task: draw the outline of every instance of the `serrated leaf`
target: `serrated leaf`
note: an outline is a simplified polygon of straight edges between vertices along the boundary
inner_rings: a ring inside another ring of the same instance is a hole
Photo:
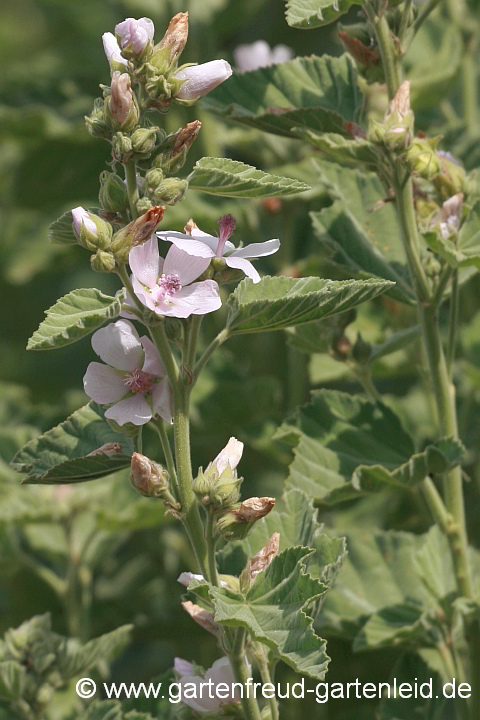
[[[353,167],[364,166],[372,170],[377,168],[380,162],[380,158],[377,147],[365,139],[361,138],[347,138],[341,135],[334,133],[317,133],[311,130],[299,128],[293,128],[294,134],[311,144],[324,155],[327,159],[346,166]]]
[[[329,244],[335,253],[331,258],[340,265],[347,265],[351,273],[356,277],[374,276],[396,282],[387,293],[394,298],[410,304],[414,303],[414,294],[405,258],[403,242],[394,206],[391,202],[385,202],[386,192],[380,180],[375,174],[351,170],[347,172],[330,163],[317,164],[319,172],[319,179],[332,199],[332,204],[319,212],[311,213],[314,231],[320,242]]]
[[[71,212],[70,210],[62,214],[62,216],[50,224],[48,231],[48,237],[50,241],[55,244],[73,245],[78,244],[78,240],[74,232],[72,223],[73,221]]]
[[[93,288],[73,290],[58,301],[46,312],[46,318],[28,341],[27,350],[47,350],[71,344],[81,339],[103,325],[106,321],[119,317],[126,294],[124,289],[115,297],[108,296]]]
[[[24,483],[64,483],[81,482],[105,476],[129,466],[131,461],[132,444],[130,439],[115,432],[104,418],[104,410],[93,401],[75,412],[64,422],[28,443],[16,454],[11,463],[16,470],[28,473]],[[91,456],[88,455],[108,443],[119,443],[123,452],[113,455],[100,454]]]
[[[320,132],[331,132],[345,134],[345,122],[358,122],[363,104],[363,97],[357,83],[356,69],[350,57],[345,55],[337,59],[324,55],[307,57],[245,73],[235,73],[228,81],[217,88],[205,98],[205,106],[226,118],[264,131],[289,137],[296,137],[293,128],[305,128]]]
[[[310,189],[309,185],[294,179],[279,176],[264,172],[244,163],[224,158],[215,158],[205,157],[198,161],[188,179],[190,188],[217,196],[241,198],[262,198],[287,195],[303,192]]]
[[[305,562],[312,553],[312,549],[300,547],[290,547],[275,557],[266,571],[258,574],[252,586],[245,595],[228,589],[201,584],[200,590],[205,592],[206,586],[215,611],[215,619],[219,624],[232,627],[246,627],[255,639],[269,647],[277,658],[282,660],[296,671],[321,681],[325,676],[329,660],[326,651],[326,643],[314,633],[311,619],[306,612],[306,607],[325,593],[327,587],[306,573]],[[200,589],[191,583],[189,589],[197,593]]]
[[[472,266],[480,269],[480,201],[473,206],[467,217],[457,236],[452,236],[448,238],[443,238],[439,233],[431,232],[425,234],[424,237],[429,246],[442,257],[452,268],[462,268]]]
[[[74,641],[68,640],[60,647],[58,658],[58,662],[62,675],[66,679],[71,678],[90,669],[100,661],[108,661],[123,648],[128,641],[133,627],[132,625],[125,625],[117,628],[113,631],[93,639],[81,646]]]
[[[257,285],[248,279],[243,280],[229,297],[228,304],[229,308],[227,324],[231,334],[277,330],[307,323],[344,312],[364,301],[369,300],[383,293],[391,287],[391,283],[374,279],[357,281],[333,281],[313,277],[307,278],[273,277],[265,276]]]
[[[361,4],[360,0],[288,0],[286,11],[286,19],[289,26],[299,29],[312,29],[320,27],[336,21],[338,18],[347,13],[351,6],[355,4]]]
[[[254,555],[265,546],[273,533],[277,532],[280,536],[280,553],[289,547],[298,546],[308,547],[316,551],[306,561],[309,574],[327,584],[332,584],[346,556],[345,538],[330,537],[325,534],[323,524],[318,521],[318,512],[304,492],[293,488],[285,493],[270,513],[255,524],[252,530],[245,540],[229,543],[220,554],[221,572],[239,575],[245,566],[248,558]]]
[[[395,414],[386,406],[374,404],[362,397],[331,390],[313,391],[311,402],[303,406],[278,429],[274,437],[295,445],[294,455],[286,485],[302,489],[319,505],[328,505],[355,497],[358,492],[351,483],[355,470],[361,466],[375,466],[381,464],[388,474],[398,470],[398,478],[408,471],[408,464],[415,452],[413,442],[404,430]]]
[[[0,700],[7,700],[12,701],[21,698],[28,681],[26,668],[16,661],[10,660],[0,662]]]

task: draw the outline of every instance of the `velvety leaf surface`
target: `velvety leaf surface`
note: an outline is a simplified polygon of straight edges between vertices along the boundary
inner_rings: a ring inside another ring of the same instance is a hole
[[[54,304],[46,313],[46,318],[28,341],[27,350],[43,350],[57,348],[76,342],[100,327],[108,320],[119,317],[121,311],[122,303],[125,299],[125,290],[116,297],[110,297],[93,288],[73,290]]]
[[[293,128],[305,128],[319,132],[331,132],[345,134],[345,122],[358,122],[363,103],[363,97],[357,84],[355,65],[348,55],[336,58],[323,55],[306,57],[244,73],[237,73],[207,96],[204,102],[208,108],[228,119],[276,134],[296,137]]]
[[[307,323],[345,311],[386,291],[391,287],[391,283],[372,279],[360,281],[333,281],[313,277],[307,278],[273,277],[265,276],[259,283],[255,284],[246,279],[239,284],[228,300],[229,310],[227,324],[230,332],[234,334],[282,329]]]
[[[334,22],[348,11],[353,4],[362,4],[356,0],[288,0],[286,11],[286,19],[288,24],[292,27],[300,29],[313,29]]]
[[[225,197],[248,198],[261,198],[288,195],[309,190],[310,186],[300,181],[267,173],[238,161],[225,158],[215,158],[205,157],[198,161],[188,178],[189,188],[198,190],[213,195]]]
[[[346,166],[353,167],[364,166],[373,169],[378,166],[380,159],[377,148],[373,144],[362,138],[347,138],[342,135],[334,133],[317,133],[311,130],[302,128],[297,128],[293,131],[297,136],[310,143],[318,150],[329,160]]]
[[[51,242],[55,244],[68,245],[74,245],[78,243],[78,239],[74,232],[72,222],[73,222],[71,210],[69,210],[64,213],[58,219],[51,223],[48,229],[48,237]]]

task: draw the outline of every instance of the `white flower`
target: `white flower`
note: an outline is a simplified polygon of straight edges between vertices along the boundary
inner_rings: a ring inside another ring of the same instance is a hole
[[[144,17],[137,20],[133,18],[128,18],[115,26],[115,32],[119,40],[120,47],[123,49],[130,48],[135,55],[141,55],[147,46],[149,42],[153,40],[154,34],[154,24],[151,19]]]
[[[197,574],[189,572],[182,572],[177,579],[178,582],[188,588],[189,583],[194,580],[200,581],[204,581],[204,576],[200,574]],[[228,587],[228,583],[222,580],[220,582],[220,586]]]
[[[230,64],[224,60],[215,60],[202,64],[188,67],[175,73],[175,79],[184,81],[176,95],[176,99],[192,101],[198,99],[211,91],[226,80],[232,75],[232,70]]]
[[[222,707],[241,700],[240,690],[234,678],[228,657],[223,657],[213,663],[212,667],[207,670],[203,677],[197,674],[194,665],[180,658],[174,658],[174,670],[180,677],[179,683],[181,692],[181,698],[183,702],[194,710],[201,713],[221,713]],[[217,696],[216,688],[221,682],[222,686],[221,698]],[[226,692],[225,684],[229,687],[229,693]]]
[[[188,317],[192,314],[205,314],[221,308],[221,300],[217,283],[211,279],[193,283],[206,269],[210,263],[209,259],[193,257],[172,245],[164,259],[159,256],[158,242],[154,234],[149,241],[132,249],[129,255],[129,263],[132,270],[132,284],[136,295],[145,306],[159,315],[183,318]]]
[[[252,71],[256,69],[288,61],[292,59],[294,55],[293,50],[285,45],[281,44],[271,48],[268,43],[263,40],[260,40],[250,44],[239,45],[233,52],[235,63],[238,68],[243,71]]]
[[[75,234],[79,240],[81,235],[82,226],[91,233],[96,236],[98,235],[97,228],[96,224],[91,218],[89,214],[83,207],[79,206],[71,211],[72,215],[72,224]]]
[[[84,388],[87,395],[95,401],[103,405],[112,405],[105,413],[105,417],[113,420],[121,426],[127,423],[142,425],[151,420],[153,415],[158,414],[167,422],[172,423],[172,395],[161,358],[151,340],[145,336],[140,339],[134,326],[127,320],[120,320],[96,331],[92,337],[92,347],[106,365],[95,362],[90,363],[84,378]]]
[[[102,38],[105,54],[107,58],[110,65],[111,70],[113,70],[112,64],[113,62],[118,63],[125,66],[128,66],[128,60],[124,58],[121,54],[121,50],[115,37],[112,33],[108,32],[103,34]]]
[[[173,231],[164,231],[156,233],[161,239],[172,242],[176,247],[195,257],[204,258],[224,257],[227,266],[243,271],[254,283],[258,283],[261,279],[259,274],[252,264],[247,258],[256,258],[271,255],[279,250],[280,242],[277,238],[261,243],[255,243],[238,249],[227,239],[235,232],[236,223],[234,218],[229,214],[219,220],[220,236],[216,237],[205,233],[194,225],[191,230],[191,234],[186,234]]]
[[[215,465],[220,477],[226,469],[229,464],[231,469],[231,471],[235,470],[240,461],[243,452],[244,444],[232,436],[223,450],[216,457],[209,467]]]

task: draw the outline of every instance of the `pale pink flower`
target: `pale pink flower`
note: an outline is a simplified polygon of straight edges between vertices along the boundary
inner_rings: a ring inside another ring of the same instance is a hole
[[[95,362],[90,363],[84,378],[84,388],[87,395],[93,400],[102,405],[111,405],[105,413],[105,417],[113,420],[121,426],[127,423],[142,425],[150,421],[154,415],[158,415],[167,422],[172,423],[173,409],[171,387],[165,375],[165,370],[157,350],[151,340],[146,336],[140,338],[134,326],[127,320],[120,320],[95,332],[92,338],[92,347],[106,365]]]
[[[227,657],[223,657],[213,663],[212,667],[205,672],[204,676],[200,676],[192,664],[180,658],[174,658],[174,669],[180,679],[179,683],[182,701],[194,710],[201,713],[217,713],[222,712],[223,707],[230,704],[241,700],[240,689],[234,678],[230,663]],[[217,696],[216,687],[222,683],[221,697]],[[228,686],[229,692],[225,686]]]
[[[199,257],[193,257],[175,246],[171,246],[164,260],[160,257],[157,238],[153,234],[149,241],[132,249],[129,255],[129,262],[132,272],[132,284],[136,295],[145,306],[159,315],[182,318],[188,317],[192,314],[205,314],[221,308],[221,300],[217,283],[211,279],[193,283],[210,265],[210,259]]]
[[[215,466],[220,477],[229,465],[232,471],[234,471],[239,463],[243,452],[244,444],[232,436],[225,447],[217,456],[211,464],[207,468],[207,472],[211,467]]]
[[[115,30],[121,49],[130,48],[135,55],[141,55],[147,46],[149,42],[153,40],[154,34],[154,24],[151,19],[144,17],[137,20],[133,18],[128,18],[122,22],[116,25]]]
[[[218,237],[205,233],[195,226],[191,231],[191,235],[173,231],[164,231],[156,233],[161,239],[172,242],[178,248],[195,257],[211,259],[217,257],[224,257],[227,266],[243,271],[245,275],[251,278],[254,283],[258,283],[261,279],[259,274],[252,264],[247,258],[256,258],[270,255],[278,251],[281,242],[276,238],[262,243],[255,243],[236,249],[229,239],[236,229],[236,221],[231,215],[227,215],[219,220],[220,232]]]
[[[238,68],[243,71],[250,71],[291,60],[294,55],[293,50],[288,46],[281,44],[271,48],[267,42],[263,40],[259,40],[251,44],[239,45],[233,52],[235,63]]]
[[[95,223],[91,218],[89,214],[83,207],[79,206],[79,207],[72,209],[72,224],[74,232],[78,239],[80,239],[82,224],[91,234],[98,235],[97,228]]]
[[[105,54],[107,58],[110,65],[111,71],[113,68],[111,63],[117,63],[128,67],[128,60],[122,56],[120,47],[115,37],[112,33],[108,32],[103,34],[102,38]]]
[[[232,69],[229,63],[223,60],[216,60],[194,66],[187,67],[177,72],[173,78],[184,81],[176,95],[176,99],[191,101],[198,99],[211,91],[226,80],[232,75]]]

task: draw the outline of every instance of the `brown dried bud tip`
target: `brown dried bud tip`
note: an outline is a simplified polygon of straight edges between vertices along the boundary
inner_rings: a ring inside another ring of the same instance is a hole
[[[276,503],[275,498],[267,497],[257,498],[259,497],[253,497],[242,502],[239,508],[232,511],[240,522],[254,522],[267,515],[272,510]]]
[[[123,446],[119,443],[114,442],[110,442],[103,445],[99,448],[93,451],[87,455],[87,457],[92,456],[103,454],[103,455],[112,456],[118,454],[123,454],[124,450]]]
[[[122,74],[116,70],[112,75],[111,92],[111,112],[117,122],[121,125],[125,123],[129,115],[133,100],[133,95],[130,76],[126,73]]]
[[[346,49],[347,49],[357,62],[367,67],[380,64],[381,59],[380,52],[365,45],[360,39],[350,36],[346,31],[340,31],[339,36]]]
[[[132,456],[131,464],[132,482],[135,488],[148,497],[162,497],[165,492],[168,488],[168,473],[161,465],[151,460],[147,457],[139,453],[135,452]]]
[[[189,601],[181,602],[183,608],[192,618],[196,623],[209,632],[214,635],[218,634],[220,630],[220,626],[214,621],[214,613],[203,608]]]
[[[266,570],[273,560],[276,555],[278,554],[280,545],[280,533],[274,533],[271,537],[266,545],[255,555],[248,561],[247,570],[249,581],[253,580],[258,573]]]
[[[389,104],[388,110],[385,117],[387,119],[396,111],[399,120],[403,120],[411,110],[410,97],[410,81],[404,81],[400,86],[394,98]]]
[[[202,122],[196,120],[189,123],[177,132],[175,136],[172,148],[172,154],[175,155],[183,151],[184,149],[188,152],[199,133],[202,126]]]
[[[175,61],[180,56],[184,49],[188,38],[188,12],[176,14],[171,20],[167,30],[163,38],[158,45],[156,49],[161,49],[168,48],[171,52],[171,62]]]
[[[187,234],[192,235],[193,230],[198,228],[197,224],[195,223],[193,219],[190,219],[184,227],[184,233]]]

